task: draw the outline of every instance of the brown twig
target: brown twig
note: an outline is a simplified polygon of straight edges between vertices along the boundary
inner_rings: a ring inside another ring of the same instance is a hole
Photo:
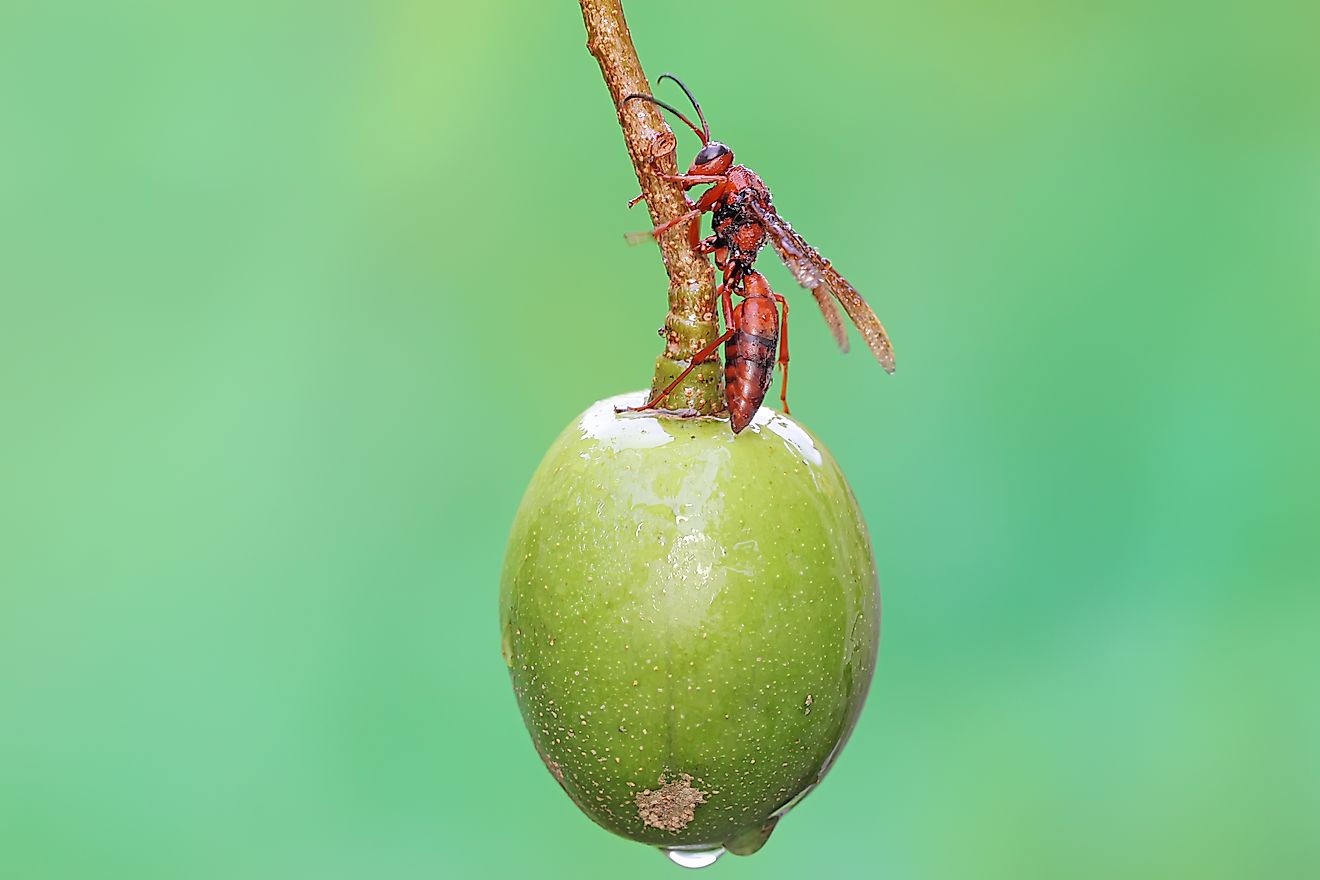
[[[648,205],[653,224],[658,225],[681,215],[690,208],[681,185],[661,178],[659,174],[676,174],[675,136],[656,107],[646,101],[623,101],[631,93],[651,94],[650,86],[643,72],[627,26],[620,0],[579,0],[588,37],[587,48],[597,60],[613,100],[632,163]],[[685,224],[662,235],[660,251],[669,277],[668,312],[665,324],[666,349],[657,362],[651,392],[657,392],[673,381],[694,354],[714,341],[718,335],[714,273],[707,259],[691,249]],[[694,410],[701,415],[714,415],[724,410],[719,361],[714,359],[698,366],[664,401],[665,408],[679,410]]]

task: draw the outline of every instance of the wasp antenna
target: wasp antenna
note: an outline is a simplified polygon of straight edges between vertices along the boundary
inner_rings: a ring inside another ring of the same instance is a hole
[[[674,81],[684,92],[692,104],[702,124],[703,134],[702,138],[703,144],[708,142],[710,137],[708,123],[700,106],[687,86],[678,77],[671,73],[667,72],[661,75],[657,80],[657,82],[667,79]]]
[[[708,134],[698,127],[682,113],[669,104],[654,97],[654,96],[641,93],[632,93],[625,96],[621,104],[633,99],[640,99],[654,104],[667,110],[688,126],[701,140],[704,146],[709,140]]]

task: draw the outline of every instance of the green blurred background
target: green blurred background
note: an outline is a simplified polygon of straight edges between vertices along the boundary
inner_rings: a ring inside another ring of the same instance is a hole
[[[660,856],[598,830],[569,804],[530,747],[499,654],[495,599],[503,545],[522,490],[551,438],[592,400],[648,384],[663,312],[664,277],[653,249],[624,247],[622,233],[647,226],[619,132],[573,2],[10,2],[0,5],[0,867],[4,878],[253,878],[677,876]],[[844,465],[872,528],[886,608],[878,674],[858,731],[830,779],[752,860],[725,859],[711,871],[742,877],[1298,877],[1320,873],[1320,626],[1315,339],[1320,327],[1320,15],[1312,3],[1088,3],[634,2],[630,22],[650,74],[676,69],[697,89],[717,134],[770,183],[780,210],[869,296],[895,339],[900,372],[890,379],[860,351],[841,358],[809,308],[794,326],[794,408]],[[768,253],[762,265],[784,293],[797,289]]]

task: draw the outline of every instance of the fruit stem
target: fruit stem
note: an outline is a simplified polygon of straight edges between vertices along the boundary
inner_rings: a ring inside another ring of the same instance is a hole
[[[623,101],[629,93],[652,94],[634,47],[620,0],[579,0],[588,37],[587,48],[597,61],[616,108],[626,145],[655,226],[684,214],[691,207],[681,186],[660,176],[677,174],[675,154],[677,139],[656,106],[646,101]],[[713,270],[706,258],[692,249],[684,223],[662,235],[659,248],[669,279],[667,315],[664,330],[666,346],[656,363],[651,394],[662,391],[686,366],[693,355],[716,340],[719,332]],[[698,365],[661,404],[666,409],[691,410],[700,415],[716,415],[725,409],[721,385],[722,372],[717,358]]]

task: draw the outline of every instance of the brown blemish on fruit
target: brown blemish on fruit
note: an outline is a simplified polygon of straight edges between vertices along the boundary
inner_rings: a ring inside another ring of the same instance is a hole
[[[562,785],[564,776],[561,766],[558,762],[550,759],[543,755],[542,758],[547,768],[557,781]]]
[[[635,799],[640,817],[645,825],[673,832],[683,830],[695,817],[695,808],[706,801],[706,794],[692,785],[693,778],[686,772],[667,784],[664,775],[659,776],[660,789],[653,791],[648,789],[636,795]]]

